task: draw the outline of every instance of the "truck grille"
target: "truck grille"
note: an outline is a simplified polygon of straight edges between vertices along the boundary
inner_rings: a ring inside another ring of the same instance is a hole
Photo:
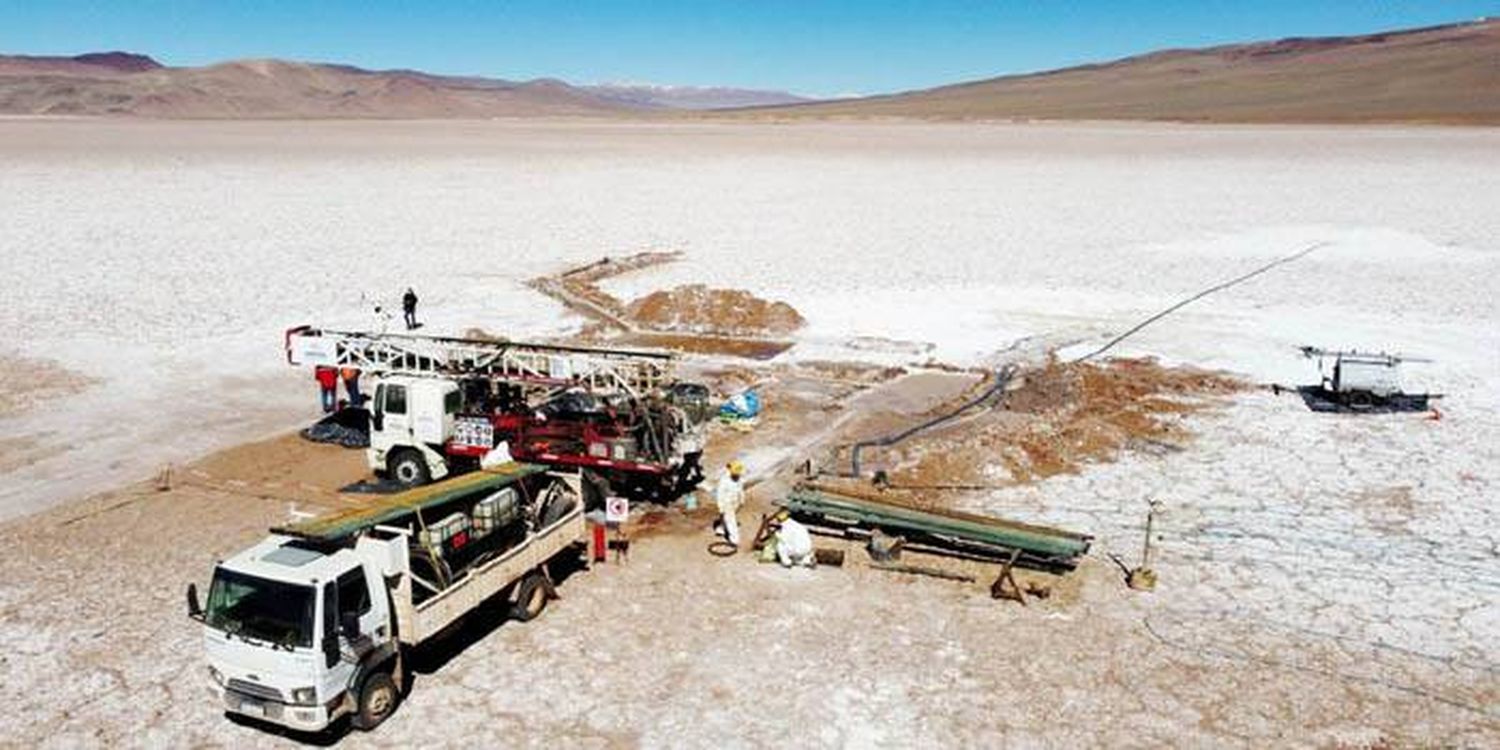
[[[263,701],[269,701],[284,702],[280,691],[274,688],[235,678],[230,678],[227,686],[229,690]]]

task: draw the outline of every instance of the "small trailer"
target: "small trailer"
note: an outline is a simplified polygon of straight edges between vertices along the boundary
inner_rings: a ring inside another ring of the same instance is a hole
[[[272,529],[268,538],[216,565],[206,603],[200,605],[195,585],[188,588],[189,615],[202,623],[211,696],[226,712],[313,733],[348,715],[357,729],[373,729],[394,711],[405,689],[407,653],[476,611],[492,606],[523,622],[539,615],[553,595],[550,565],[580,558],[589,543],[577,478],[531,464],[510,463],[375,500],[370,503]]]
[[[1318,360],[1320,383],[1315,386],[1298,386],[1296,390],[1311,410],[1321,412],[1354,412],[1358,413],[1417,412],[1429,410],[1430,401],[1441,398],[1439,394],[1403,392],[1399,366],[1405,362],[1428,362],[1432,360],[1392,354],[1362,352],[1351,350],[1329,350],[1306,345],[1299,349],[1305,358]]]

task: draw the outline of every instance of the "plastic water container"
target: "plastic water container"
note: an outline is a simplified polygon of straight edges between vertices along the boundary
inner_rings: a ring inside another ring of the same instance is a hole
[[[517,522],[521,517],[521,509],[517,499],[517,492],[512,488],[506,487],[488,496],[476,503],[473,512],[473,530],[476,537],[486,536],[496,530],[507,527]]]
[[[450,515],[435,523],[428,524],[427,528],[419,532],[419,538],[423,546],[436,550],[441,554],[458,549],[467,544],[471,531],[471,522],[466,514],[459,512]]]

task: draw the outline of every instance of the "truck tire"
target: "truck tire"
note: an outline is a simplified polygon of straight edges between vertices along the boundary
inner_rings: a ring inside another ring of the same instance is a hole
[[[352,722],[359,730],[366,731],[373,730],[393,713],[400,700],[400,693],[390,675],[382,670],[371,674],[364,680],[359,693],[357,710]]]
[[[390,466],[388,472],[391,479],[406,487],[414,487],[426,484],[430,481],[430,474],[422,456],[418,451],[407,448],[397,451],[390,459]]]
[[[545,610],[549,597],[546,583],[541,573],[533,571],[525,576],[517,588],[516,600],[511,609],[511,617],[517,621],[526,622],[533,620]]]

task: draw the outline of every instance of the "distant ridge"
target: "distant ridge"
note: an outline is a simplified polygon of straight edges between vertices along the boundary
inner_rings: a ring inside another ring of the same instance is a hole
[[[66,56],[0,56],[0,114],[118,116],[171,118],[469,118],[567,115],[610,116],[807,101],[783,92],[732,88],[609,84],[582,87],[547,78],[521,82],[475,76],[442,76],[409,69],[369,70],[345,64],[296,62],[272,59],[239,60],[200,67],[165,67],[149,56],[115,51]]]
[[[588,91],[607,99],[635,106],[676,109],[699,110],[788,104],[812,101],[812,99],[781,91],[724,87],[709,87],[622,83],[609,83],[582,87]]]
[[[119,51],[89,53],[72,56],[0,56],[0,75],[54,74],[59,75],[108,75],[112,73],[132,73],[160,69],[162,65],[149,56]]]
[[[1463,124],[1500,124],[1500,20],[1488,18],[1477,21],[1343,37],[1296,38],[1195,49],[1169,49],[1111,61],[1031,74],[1007,76],[890,95],[740,110],[730,116],[789,118],[845,118],[1151,120],[1226,122],[1409,122]]]
[[[148,56],[121,52],[103,52],[64,57],[0,56],[0,113],[36,115],[106,115],[169,118],[473,118],[553,115],[613,115],[638,108],[552,79],[518,82],[478,77],[442,76],[407,70],[373,71],[346,65],[264,60],[241,60],[200,67],[164,67]]]

